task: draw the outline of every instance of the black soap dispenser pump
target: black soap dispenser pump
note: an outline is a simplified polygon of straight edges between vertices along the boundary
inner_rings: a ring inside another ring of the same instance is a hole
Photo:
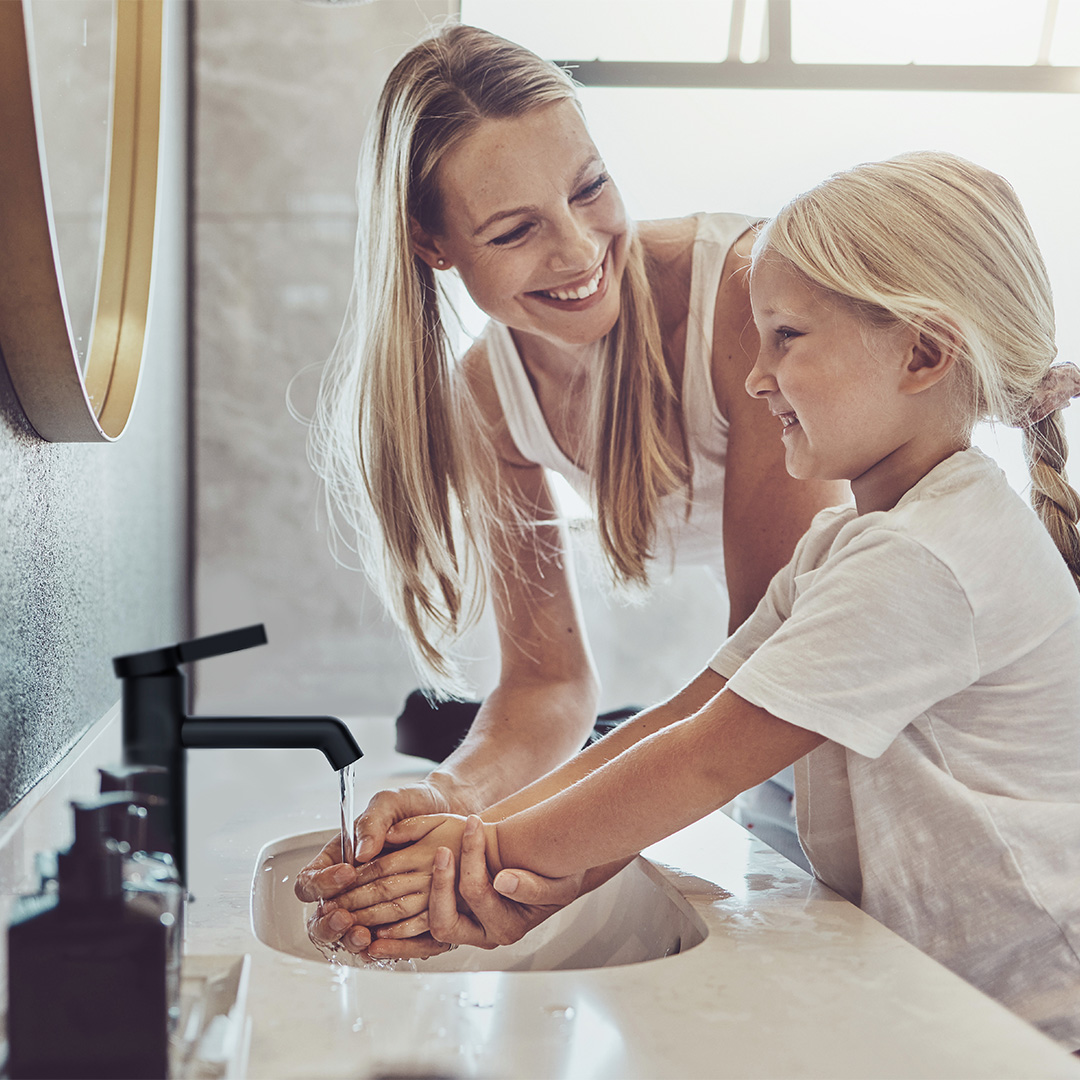
[[[167,928],[160,919],[125,902],[122,848],[107,834],[107,815],[116,798],[74,802],[75,838],[71,848],[58,857],[56,891],[23,898],[16,905],[8,931],[8,1075],[14,1080],[34,1078],[166,1078],[168,1067],[167,1001],[166,990]]]

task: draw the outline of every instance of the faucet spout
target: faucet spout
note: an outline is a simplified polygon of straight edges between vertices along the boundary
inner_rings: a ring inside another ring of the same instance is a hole
[[[180,665],[229,653],[266,643],[266,633],[260,624],[159,649],[114,658],[114,671],[123,682],[123,737],[126,764],[161,766],[168,770],[169,810],[172,853],[182,880],[186,881],[186,750],[190,748],[312,748],[320,750],[333,768],[340,771],[363,756],[347,726],[336,717],[190,717],[186,715],[186,680]]]
[[[251,749],[308,748],[320,750],[334,769],[342,770],[363,756],[352,734],[340,719],[327,716],[306,717],[184,717],[180,729],[180,743],[185,748]]]

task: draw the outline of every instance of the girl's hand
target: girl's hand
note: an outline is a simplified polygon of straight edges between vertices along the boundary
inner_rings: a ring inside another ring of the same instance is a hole
[[[351,910],[357,922],[370,927],[393,924],[396,938],[414,937],[429,931],[427,913],[435,853],[439,848],[447,847],[456,853],[460,850],[466,819],[460,816],[445,814],[413,818],[395,825],[390,834],[392,843],[404,845],[359,868],[356,887],[336,898],[338,904]]]
[[[339,898],[379,874],[358,875],[358,868],[343,863],[339,836],[329,841],[315,858],[300,871],[294,885],[295,894],[301,902],[318,902],[320,907],[308,922],[308,934],[316,944],[339,944],[353,953],[365,951],[371,936],[358,919],[347,919],[348,909],[337,902]],[[387,831],[402,818],[451,810],[452,798],[432,775],[420,782],[377,793],[353,826],[357,841],[356,862],[374,859],[384,847]],[[446,949],[428,937],[425,951],[410,951],[410,956],[433,955]],[[376,897],[372,902],[395,898],[388,895]]]

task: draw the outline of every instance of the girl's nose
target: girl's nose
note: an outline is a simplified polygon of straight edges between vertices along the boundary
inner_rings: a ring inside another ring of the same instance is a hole
[[[755,364],[745,380],[745,389],[751,397],[765,396],[770,393],[776,391],[778,387],[774,376],[766,370],[763,364],[763,350],[759,349]]]

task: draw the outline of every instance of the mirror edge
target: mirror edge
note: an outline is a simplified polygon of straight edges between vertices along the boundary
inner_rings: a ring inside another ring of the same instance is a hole
[[[30,424],[43,439],[54,442],[111,442],[121,436],[133,409],[145,345],[156,223],[163,32],[163,0],[116,0],[116,39],[106,220],[85,380],[75,351],[60,272],[46,167],[39,133],[28,42],[30,0],[0,3],[0,125],[10,152],[0,156],[0,253],[0,349],[16,394]]]

